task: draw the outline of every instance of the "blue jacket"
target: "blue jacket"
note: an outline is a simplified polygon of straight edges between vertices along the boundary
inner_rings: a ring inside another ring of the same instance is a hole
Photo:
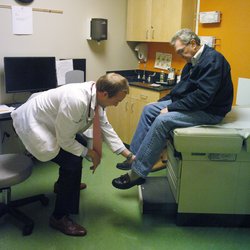
[[[216,115],[225,116],[231,109],[233,98],[233,86],[231,78],[231,69],[229,64],[222,54],[205,45],[204,49],[196,65],[192,67],[191,63],[186,64],[183,69],[180,82],[176,85],[170,93],[158,101],[162,101],[171,99],[172,103],[166,107],[171,111],[187,111],[189,112],[201,110]]]

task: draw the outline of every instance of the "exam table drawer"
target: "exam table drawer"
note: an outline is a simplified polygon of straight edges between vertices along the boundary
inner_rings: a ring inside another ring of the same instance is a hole
[[[176,203],[178,203],[179,193],[179,187],[181,171],[181,161],[180,157],[176,157],[176,153],[170,141],[167,141],[167,156],[168,160],[167,165],[167,175],[168,181],[170,185],[171,190],[175,199]]]

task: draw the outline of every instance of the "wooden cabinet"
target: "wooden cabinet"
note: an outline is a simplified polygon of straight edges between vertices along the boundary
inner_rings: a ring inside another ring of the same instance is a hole
[[[127,5],[127,41],[137,41],[160,42],[169,42],[174,34],[181,28],[189,28],[193,30],[195,25],[195,17],[197,0],[128,0]]]
[[[124,143],[130,144],[138,123],[142,111],[144,106],[149,103],[157,101],[160,98],[166,95],[171,90],[165,90],[160,92],[141,88],[133,87],[130,86],[130,92],[122,102],[116,107],[107,107],[107,114],[109,121],[112,125],[114,129]]]
[[[151,34],[151,4],[152,0],[128,0],[127,3],[127,41],[149,41],[149,38]]]

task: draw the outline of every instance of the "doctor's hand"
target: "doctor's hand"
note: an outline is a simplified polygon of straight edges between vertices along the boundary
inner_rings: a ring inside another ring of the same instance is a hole
[[[168,113],[168,108],[167,107],[165,108],[160,111],[160,114],[163,114]]]
[[[94,165],[89,168],[93,171],[92,172],[93,174],[100,163],[101,161],[101,160],[100,156],[93,150],[92,149],[88,149],[87,156],[89,156],[91,159],[93,164]]]

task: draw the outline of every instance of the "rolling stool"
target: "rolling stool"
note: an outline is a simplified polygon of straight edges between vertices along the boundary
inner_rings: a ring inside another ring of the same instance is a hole
[[[32,173],[33,163],[31,159],[28,156],[20,154],[4,154],[0,156],[0,193],[2,193],[2,202],[0,202],[0,217],[8,213],[13,216],[17,219],[24,223],[22,230],[23,235],[29,235],[32,233],[34,226],[34,221],[17,209],[17,207],[25,205],[33,202],[40,201],[44,205],[48,205],[49,200],[46,196],[42,194],[21,199],[13,201],[11,201],[11,187],[26,180]]]

